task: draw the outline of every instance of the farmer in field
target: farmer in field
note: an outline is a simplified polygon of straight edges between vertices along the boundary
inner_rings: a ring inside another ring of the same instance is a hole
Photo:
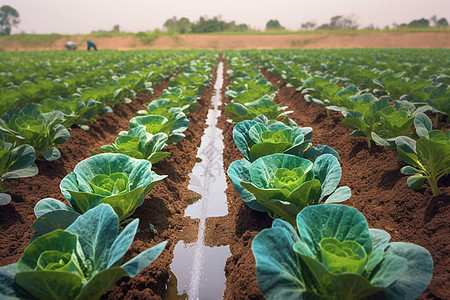
[[[87,42],[87,50],[90,51],[92,47],[95,51],[97,51],[97,47],[96,47],[95,43],[89,40]]]
[[[76,44],[74,42],[70,41],[65,44],[65,48],[68,50],[76,50]]]

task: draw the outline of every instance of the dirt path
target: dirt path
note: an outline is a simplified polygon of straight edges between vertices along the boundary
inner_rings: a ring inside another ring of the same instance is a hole
[[[224,49],[270,49],[293,48],[450,48],[450,32],[429,32],[407,33],[385,33],[381,32],[366,34],[317,34],[313,33],[307,34],[254,35],[194,35],[160,36],[150,45],[146,45],[134,36],[102,37],[92,38],[100,49],[132,50],[139,49]],[[79,51],[85,51],[88,37],[75,35],[68,38],[62,38],[47,44],[43,43],[39,45],[26,45],[19,42],[0,39],[0,49],[7,51],[42,50],[64,50],[65,43],[70,40],[75,42],[78,46]]]

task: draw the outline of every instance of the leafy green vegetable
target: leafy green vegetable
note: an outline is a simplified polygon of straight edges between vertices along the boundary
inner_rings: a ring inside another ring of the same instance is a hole
[[[428,93],[429,96],[427,102],[433,109],[431,110],[437,114],[435,121],[435,127],[439,119],[439,114],[443,114],[447,115],[447,120],[449,120],[450,110],[450,101],[448,101],[450,98],[450,89],[448,84],[442,83],[438,83],[424,88],[424,92]]]
[[[30,104],[21,109],[10,109],[0,120],[0,130],[5,136],[6,141],[13,143],[24,144],[28,144],[34,148],[36,152],[36,156],[42,155],[49,161],[58,159],[61,155],[56,146],[65,143],[70,137],[70,133],[63,125],[65,118],[62,112],[56,111],[45,113],[41,113],[37,105]]]
[[[312,146],[309,140],[305,141],[303,131],[298,127],[290,127],[280,122],[274,123],[268,126],[258,122],[250,120],[246,120],[239,123],[233,128],[233,138],[238,148],[247,160],[253,161],[260,157],[276,153],[287,153],[296,155],[305,151]]]
[[[230,114],[234,116],[232,120],[233,123],[238,123],[245,120],[251,120],[258,116],[262,114],[271,120],[283,121],[287,118],[287,114],[290,112],[285,112],[285,108],[280,105],[276,105],[271,99],[265,98],[260,99],[252,102],[248,102],[244,104],[234,102],[227,104],[225,108],[225,112]]]
[[[143,115],[164,115],[172,108],[178,108],[185,113],[189,111],[195,111],[197,104],[197,100],[191,97],[187,97],[179,100],[180,101],[161,98],[163,99],[156,99],[154,100],[146,106],[146,110],[142,110],[137,113]]]
[[[68,215],[75,216],[76,213],[83,214],[102,203],[109,204],[114,210],[118,216],[121,223],[132,215],[136,209],[143,203],[145,195],[150,191],[157,182],[165,178],[166,175],[160,176],[151,170],[152,165],[149,161],[141,159],[135,159],[123,154],[111,153],[106,153],[93,156],[78,163],[73,172],[64,177],[60,184],[61,192],[71,207],[67,206],[55,199],[49,198],[40,200],[36,205],[35,209],[35,213],[38,219],[33,225],[37,231],[39,226],[52,227],[47,224],[66,224],[58,218]],[[60,213],[60,211],[67,211],[72,213]],[[54,216],[52,214],[59,214]]]
[[[169,82],[169,87],[182,87],[186,90],[191,90],[193,94],[186,96],[194,96],[201,95],[205,91],[206,85],[210,83],[210,78],[206,75],[198,74],[197,72],[193,72],[189,73],[185,72],[176,76],[171,78]]]
[[[95,121],[94,117],[99,114],[98,109],[101,103],[90,98],[86,101],[82,101],[79,97],[67,98],[57,97],[53,97],[55,98],[45,100],[41,102],[41,106],[39,106],[39,110],[44,113],[55,111],[60,111],[64,113],[64,127],[69,128],[74,124],[83,124],[91,121]]]
[[[407,180],[408,187],[415,190],[421,189],[424,183],[428,182],[432,190],[434,196],[439,195],[438,183],[439,179],[446,175],[450,172],[450,130],[445,133],[439,130],[431,130],[431,120],[423,113],[417,116],[415,122],[416,132],[420,137],[417,142],[410,138],[403,136],[396,138],[395,142],[400,160],[408,164],[400,170],[405,175],[411,175]]]
[[[24,299],[99,299],[119,278],[128,276],[133,277],[154,261],[163,250],[167,242],[163,242],[139,254],[121,266],[123,257],[130,246],[138,229],[139,219],[135,220],[126,226],[118,236],[119,219],[110,206],[103,203],[80,217],[64,231],[59,229],[37,238],[26,248],[18,263],[0,268],[0,276],[4,285],[0,291],[2,298],[13,297]]]
[[[291,224],[281,220],[274,220],[272,228],[261,231],[253,240],[252,249],[256,262],[256,270],[259,287],[265,299],[386,299],[415,299],[426,289],[432,277],[433,261],[428,251],[422,247],[414,244],[401,242],[389,243],[390,235],[382,230],[370,229],[363,215],[354,208],[341,205],[330,204],[305,207],[297,216],[296,221],[297,232]]]
[[[313,163],[309,160],[288,154],[273,154],[261,157],[252,163],[245,159],[235,161],[230,164],[227,172],[235,188],[247,205],[253,209],[271,213],[287,221],[295,226],[295,217],[299,211],[310,205],[318,204],[327,196],[325,203],[332,203],[346,201],[351,195],[350,189],[346,186],[337,188],[341,177],[341,169],[337,158],[330,154],[324,154],[318,157]]]
[[[154,115],[138,116],[131,119],[129,124],[132,129],[140,125],[144,125],[147,132],[152,134],[163,133],[167,134],[169,137],[168,143],[176,143],[182,140],[185,135],[182,132],[186,130],[189,126],[189,121],[186,116],[181,110],[180,108],[171,108],[165,116],[159,115]]]
[[[153,134],[146,132],[146,126],[140,125],[128,131],[124,131],[120,132],[114,143],[111,145],[107,145],[100,147],[100,150],[105,153],[121,153],[137,159],[145,159],[154,164],[171,154],[170,153],[161,151],[159,151],[167,145],[168,136],[164,133]],[[97,152],[90,150],[93,155],[99,154]]]
[[[228,86],[228,90],[225,94],[228,98],[233,100],[233,102],[243,104],[254,101],[268,95],[269,99],[273,99],[275,95],[278,91],[278,87],[274,86],[260,75],[249,80],[236,81]]]
[[[11,197],[6,193],[8,189],[4,187],[4,182],[2,181],[6,178],[15,178],[30,177],[38,174],[38,169],[34,162],[36,155],[35,150],[29,145],[23,145],[16,147],[12,143],[6,142],[2,133],[0,131],[0,205],[6,205],[11,201]]]
[[[428,106],[417,109],[414,105],[406,101],[394,101],[395,106],[391,106],[388,99],[384,98],[376,101],[369,99],[374,98],[369,94],[363,94],[357,97],[353,96],[353,100],[358,99],[362,100],[363,105],[355,106],[355,110],[347,111],[343,111],[345,118],[341,123],[345,126],[355,129],[352,135],[357,136],[366,136],[369,149],[370,148],[372,139],[378,144],[393,148],[395,143],[395,138],[399,136],[409,135],[414,119],[415,115],[429,108]],[[363,97],[365,95],[371,96]]]
[[[275,120],[269,121],[263,114],[251,120],[246,120],[239,123],[233,128],[233,138],[238,148],[247,160],[253,161],[260,157],[276,153],[283,153],[290,154],[305,158],[313,161],[319,156],[326,153],[332,154],[339,159],[338,153],[333,149],[325,145],[319,145],[312,147],[311,139],[312,135],[312,128],[308,127],[299,128],[295,123],[289,126]]]
[[[411,98],[411,102],[421,102],[425,101],[428,97],[427,93],[423,91],[424,88],[430,85],[429,81],[421,79],[410,79],[402,76],[402,73],[394,75],[390,73],[386,73],[382,78],[374,80],[374,83],[378,85],[382,88],[386,90],[389,95],[394,99],[400,99],[402,96],[407,95]]]

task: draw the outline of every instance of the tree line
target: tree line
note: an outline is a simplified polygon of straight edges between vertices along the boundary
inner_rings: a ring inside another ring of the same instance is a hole
[[[167,20],[166,20],[163,26],[170,32],[181,33],[179,34],[192,33],[201,33],[224,32],[241,32],[250,30],[250,27],[246,24],[238,24],[234,21],[228,22],[224,21],[219,17],[214,17],[209,19],[206,17],[200,17],[198,21],[192,22],[187,18],[183,17],[179,19],[175,16]]]
[[[190,33],[232,32],[239,32],[253,30],[248,24],[236,24],[235,21],[229,22],[223,21],[218,17],[214,17],[209,19],[205,17],[201,17],[198,21],[192,22],[187,18],[183,17],[177,20],[177,17],[173,17],[165,21],[163,26],[167,31],[181,34]],[[319,25],[315,22],[309,21],[301,24],[301,30],[357,30],[360,26],[357,22],[355,15],[346,16],[338,15],[332,17],[329,22]],[[400,28],[427,28],[431,27],[442,28],[448,28],[449,24],[446,18],[438,18],[434,16],[429,19],[422,18],[406,23],[398,24],[394,23],[392,27],[393,29]],[[271,19],[266,23],[265,28],[266,31],[282,31],[287,29],[276,19]],[[366,28],[375,29],[371,24]],[[385,29],[390,29],[387,25]]]

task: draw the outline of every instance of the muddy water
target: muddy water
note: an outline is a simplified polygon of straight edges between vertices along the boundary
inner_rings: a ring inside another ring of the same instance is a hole
[[[222,131],[217,126],[217,120],[221,113],[218,108],[221,104],[220,90],[223,84],[223,62],[218,64],[217,77],[214,87],[216,92],[211,100],[213,108],[208,111],[206,123],[208,126],[205,130],[197,156],[198,163],[194,167],[190,176],[189,189],[201,195],[198,200],[188,206],[185,212],[185,216],[196,220],[198,225],[196,241],[191,243],[180,240],[174,248],[174,258],[171,265],[171,272],[168,284],[167,299],[222,299],[225,288],[225,278],[224,267],[227,259],[231,254],[228,246],[209,247],[204,245],[206,218],[224,216],[228,214],[226,196],[225,191],[227,187],[223,163],[223,138]]]

